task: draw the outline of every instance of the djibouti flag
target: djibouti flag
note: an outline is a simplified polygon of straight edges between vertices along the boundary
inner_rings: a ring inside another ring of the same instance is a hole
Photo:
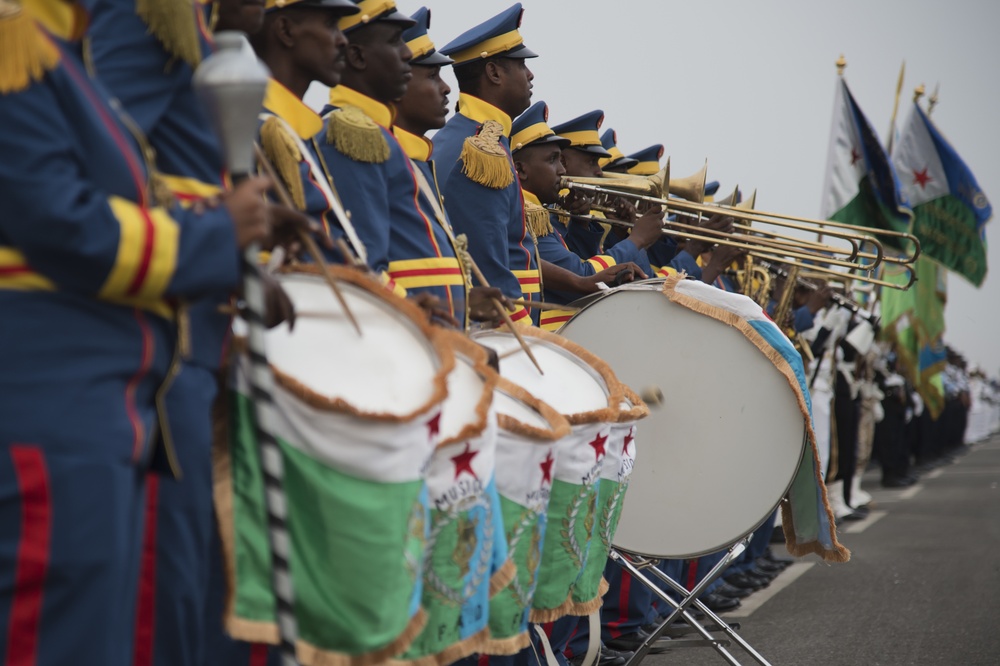
[[[820,211],[820,218],[858,226],[901,232],[909,232],[912,214],[905,200],[901,196],[895,171],[875,132],[855,101],[842,77],[837,80],[825,178]],[[908,251],[896,237],[881,236],[882,243],[902,251]]]
[[[902,191],[913,207],[914,218],[913,232],[920,240],[923,254],[964,277],[977,287],[981,286],[987,271],[987,259],[985,239],[985,225],[992,215],[991,205],[967,166],[918,105],[914,103],[910,116],[902,131],[892,159],[900,178]]]

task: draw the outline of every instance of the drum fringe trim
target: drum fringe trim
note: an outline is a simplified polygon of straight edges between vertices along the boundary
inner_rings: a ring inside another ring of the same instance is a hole
[[[514,655],[527,647],[530,642],[527,630],[513,636],[501,639],[490,638],[485,642],[480,654],[496,656],[509,656]]]
[[[449,646],[440,652],[413,659],[392,659],[387,662],[390,666],[446,666],[473,654],[482,652],[490,636],[488,627],[467,638],[459,641]]]
[[[427,414],[447,397],[447,376],[454,368],[455,359],[450,347],[443,343],[441,337],[436,336],[426,317],[419,308],[396,296],[355,269],[329,265],[328,270],[338,280],[354,284],[402,312],[430,342],[438,357],[440,364],[432,383],[432,393],[426,402],[407,414],[401,415],[360,410],[341,398],[331,398],[318,394],[272,365],[272,369],[277,383],[307,404],[317,409],[345,414],[360,418],[391,423],[405,423]],[[280,271],[285,274],[303,273],[313,275],[321,275],[321,268],[311,265],[298,265],[293,268]]]
[[[475,423],[466,424],[459,432],[438,442],[436,448],[447,446],[452,444],[464,442],[481,435],[488,425],[488,417],[499,375],[488,365],[488,356],[484,349],[459,332],[441,328],[434,328],[433,336],[441,338],[440,342],[451,349],[453,354],[460,354],[472,361],[473,369],[484,381],[483,391],[475,408],[476,419]]]
[[[589,351],[579,345],[560,335],[535,328],[519,328],[518,332],[526,338],[531,337],[551,343],[564,349],[582,360],[600,375],[605,383],[609,392],[608,401],[608,406],[602,409],[572,414],[563,414],[571,426],[599,423],[613,423],[618,420],[624,395],[624,386],[607,363]],[[503,331],[510,331],[505,325],[497,329]]]
[[[497,414],[499,428],[506,431],[529,439],[540,440],[545,443],[557,441],[569,435],[571,431],[568,421],[551,406],[535,397],[522,387],[500,376],[496,388],[501,391],[536,410],[550,424],[550,429],[546,430],[526,424],[506,414]]]
[[[636,422],[649,416],[650,412],[648,406],[636,392],[626,384],[622,383],[622,386],[625,400],[632,404],[632,409],[621,409],[616,424],[623,424],[632,422]]]
[[[489,597],[492,598],[505,589],[515,578],[517,571],[517,567],[515,563],[512,559],[508,559],[504,563],[491,577],[489,592]]]
[[[781,501],[782,523],[788,552],[794,556],[802,556],[812,553],[819,555],[824,561],[842,563],[850,560],[850,551],[838,542],[834,516],[829,503],[820,467],[815,437],[808,408],[793,371],[786,360],[774,349],[743,319],[734,313],[712,306],[692,297],[678,292],[676,287],[687,275],[679,274],[666,278],[663,287],[663,293],[668,299],[693,311],[713,318],[737,329],[774,364],[790,384],[807,425],[807,432],[813,457],[815,477],[821,488],[822,505],[828,520],[831,549],[824,548],[818,541],[798,543],[794,528],[792,512],[787,501]]]
[[[568,616],[586,617],[595,611],[601,608],[603,601],[602,597],[607,588],[590,601],[575,601],[572,597],[572,591],[568,594],[566,599],[559,607],[550,609],[532,609],[530,613],[530,623],[544,623],[553,622]]]

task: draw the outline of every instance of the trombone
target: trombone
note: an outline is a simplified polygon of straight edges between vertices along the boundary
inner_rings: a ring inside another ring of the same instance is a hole
[[[809,279],[806,274],[791,270],[767,261],[761,261],[760,264],[778,278],[793,278],[794,286],[800,286],[811,291],[816,291],[822,287]],[[831,299],[840,306],[849,310],[855,315],[866,320],[874,327],[878,326],[880,318],[863,307],[858,302],[846,295],[833,290],[831,294]],[[852,279],[860,279],[853,276],[840,274],[845,278]],[[814,275],[810,272],[810,276],[823,279],[822,275]],[[786,284],[784,289],[788,290],[790,285]]]
[[[845,254],[844,250],[831,245],[804,241],[790,237],[774,239],[763,235],[745,235],[728,233],[668,220],[661,232],[665,235],[736,247],[747,251],[750,255],[769,262],[781,262],[843,279],[848,278],[862,281],[874,285],[904,290],[909,288],[915,280],[915,272],[907,265],[910,278],[908,284],[902,285],[876,278],[872,274],[884,257],[879,243],[873,238],[856,233],[839,232],[840,236],[856,243],[872,242],[878,250],[871,263],[859,263],[853,260],[836,259],[832,254]],[[698,204],[676,199],[665,199],[654,196],[660,186],[658,182],[669,174],[669,165],[655,177],[628,177],[628,186],[621,189],[616,187],[626,182],[626,178],[562,178],[562,187],[589,192],[605,197],[623,196],[667,208],[668,213],[680,205],[689,216],[700,217],[704,214],[722,214],[746,220],[772,223],[770,214],[749,212],[730,206]],[[631,228],[635,224],[611,218],[596,218],[592,216],[571,215],[571,217]],[[863,272],[863,275],[837,270],[833,267]],[[666,181],[673,191],[673,181]],[[858,252],[858,258],[865,259],[863,253]],[[693,194],[698,195],[696,183]]]

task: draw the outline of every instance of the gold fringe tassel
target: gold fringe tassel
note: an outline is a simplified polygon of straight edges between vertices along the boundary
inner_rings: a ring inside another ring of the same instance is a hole
[[[514,175],[506,152],[500,144],[500,139],[503,134],[503,127],[497,121],[486,121],[478,134],[465,140],[460,156],[463,166],[463,173],[472,181],[492,189],[505,189],[514,182]]]
[[[281,122],[277,117],[271,116],[263,124],[261,128],[261,142],[264,153],[271,161],[289,192],[296,207],[300,210],[305,210],[306,206],[303,183],[299,166],[302,158],[301,153],[294,139],[284,129]]]
[[[47,71],[54,69],[60,58],[58,49],[46,36],[31,17],[24,13],[18,4],[5,0],[0,0],[0,94],[7,94],[25,90],[30,84],[41,80]]]
[[[150,32],[161,42],[167,52],[185,62],[194,68],[201,62],[202,54],[196,15],[196,9],[191,0],[136,0],[136,13],[148,27]]]
[[[543,207],[530,202],[525,202],[524,209],[525,222],[529,230],[535,238],[539,238],[547,236],[554,232],[550,219],[549,211]]]
[[[337,150],[354,161],[377,164],[386,162],[390,154],[390,149],[380,127],[360,109],[356,107],[346,106],[328,115],[327,143],[335,146]]]

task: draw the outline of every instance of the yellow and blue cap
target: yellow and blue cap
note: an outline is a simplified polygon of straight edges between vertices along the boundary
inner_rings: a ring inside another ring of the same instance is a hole
[[[426,7],[422,7],[410,17],[415,21],[415,25],[404,31],[402,37],[412,54],[411,65],[440,66],[452,64],[453,60],[438,51],[428,35],[430,25],[431,11]]]
[[[265,5],[265,12],[269,13],[275,11],[292,7],[311,8],[330,10],[335,11],[344,16],[360,13],[360,9],[350,0],[266,0]]]
[[[601,137],[601,146],[609,153],[609,157],[603,158],[599,161],[599,166],[603,169],[607,168],[616,169],[628,169],[639,163],[636,159],[626,157],[617,145],[617,133],[612,129],[607,129]]]
[[[627,173],[635,175],[654,175],[658,173],[660,169],[660,165],[659,161],[662,157],[664,153],[664,146],[661,144],[656,144],[627,156],[628,158],[635,159],[638,163],[634,166],[628,169]]]
[[[720,181],[710,181],[705,184],[704,195],[706,199],[715,195],[720,187]]]
[[[603,146],[598,132],[604,120],[604,113],[600,110],[595,110],[554,127],[553,131],[564,138],[569,139],[571,143],[570,147],[579,150],[605,158],[612,156]]]
[[[567,148],[570,144],[569,140],[556,134],[547,124],[548,116],[548,106],[543,100],[535,103],[513,121],[510,141],[511,151],[515,152],[530,145],[558,144],[560,148]]]
[[[452,58],[456,66],[476,60],[497,56],[520,59],[537,57],[536,53],[527,48],[519,31],[523,10],[521,3],[517,3],[499,14],[462,34],[440,49],[441,53]]]
[[[352,0],[357,7],[359,11],[351,16],[347,16],[340,20],[339,26],[342,31],[347,33],[373,22],[386,22],[402,25],[405,29],[413,26],[415,21],[398,10],[393,0]]]

